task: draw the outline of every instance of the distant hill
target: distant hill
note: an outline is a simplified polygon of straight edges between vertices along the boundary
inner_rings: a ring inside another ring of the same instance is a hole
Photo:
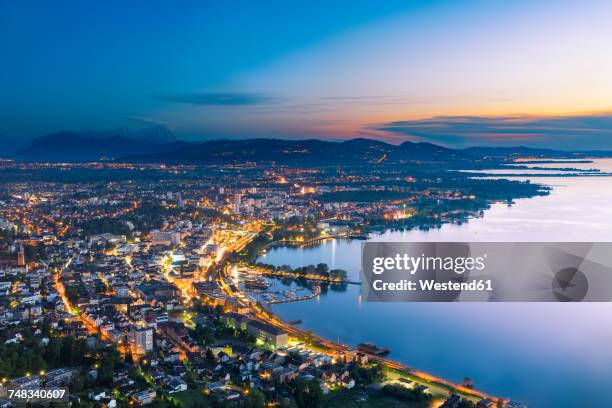
[[[183,163],[216,164],[254,162],[274,162],[280,164],[321,165],[368,163],[379,159],[394,148],[392,144],[366,139],[355,139],[344,142],[334,142],[315,139],[303,140],[268,139],[246,139],[244,140],[218,140],[185,145],[175,150],[157,154],[128,156],[120,159],[124,161],[147,162]]]
[[[470,159],[469,155],[464,150],[452,149],[429,143],[423,142],[416,143],[407,141],[394,148],[389,155],[388,160],[392,162],[417,161],[440,161],[444,162],[455,161],[461,161]]]
[[[496,158],[504,158],[529,157],[552,158],[566,158],[570,159],[574,158],[597,157],[612,157],[612,151],[595,150],[583,151],[566,151],[550,149],[536,148],[531,148],[523,146],[516,147],[474,147],[463,150],[472,156]]]
[[[301,140],[271,139],[216,140],[201,142],[176,141],[172,133],[162,127],[133,130],[125,128],[98,132],[78,132],[62,131],[43,136],[34,140],[29,147],[18,152],[14,158],[25,161],[75,162],[105,159],[123,162],[186,164],[226,164],[250,162],[313,166],[324,165],[353,165],[373,163],[397,163],[420,162],[462,163],[486,160],[503,160],[521,157],[562,158],[612,157],[612,152],[573,152],[523,147],[475,147],[464,149],[453,149],[429,143],[407,141],[399,145],[395,145],[371,139],[359,138],[340,142],[315,139]]]
[[[465,152],[475,156],[499,158],[522,157],[528,156],[543,157],[551,157],[567,156],[569,152],[565,152],[551,149],[531,148],[523,146],[516,147],[474,147],[465,149]]]
[[[175,150],[185,142],[176,142],[174,136],[167,129],[159,127],[134,130],[124,128],[99,132],[84,132],[60,131],[36,138],[27,148],[19,151],[14,155],[15,159],[27,161],[50,161],[54,162],[63,161],[71,162],[88,161],[104,159],[114,159],[128,155],[145,154],[151,154],[167,150]]]
[[[496,161],[521,157],[561,158],[604,157],[612,157],[612,152],[573,152],[543,149],[534,149],[523,147],[508,148],[500,147],[479,147],[464,149],[454,149],[423,142],[416,143],[408,141],[398,145],[394,145],[379,141],[361,138],[341,142],[325,141],[315,139],[305,140],[266,139],[222,140],[186,144],[174,150],[168,150],[161,153],[133,155],[121,158],[120,161],[143,162],[160,162],[172,164],[182,163],[201,164],[222,164],[229,163],[262,162],[290,165],[337,165],[377,163],[438,162],[445,163],[456,163],[492,160]]]
[[[83,137],[95,139],[96,138],[121,137],[133,140],[156,144],[162,144],[175,142],[177,140],[173,133],[167,128],[163,126],[151,126],[153,127],[137,128],[132,128],[124,127],[116,129],[97,131],[82,131],[78,133]]]

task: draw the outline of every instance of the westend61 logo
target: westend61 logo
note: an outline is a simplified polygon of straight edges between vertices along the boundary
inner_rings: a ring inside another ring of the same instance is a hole
[[[462,301],[506,302],[593,302],[612,301],[612,243],[528,243],[477,243],[455,242],[432,243],[398,242],[365,242],[362,247],[362,267],[361,271],[362,293],[364,301],[416,301],[439,302]]]

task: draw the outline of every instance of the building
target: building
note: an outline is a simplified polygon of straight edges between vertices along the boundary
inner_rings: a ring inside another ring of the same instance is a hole
[[[89,246],[91,247],[99,245],[104,245],[109,244],[116,245],[121,243],[125,243],[127,239],[125,235],[115,235],[108,233],[101,233],[103,234],[92,235],[89,239]]]
[[[246,316],[234,313],[226,313],[221,316],[221,318],[224,324],[237,330],[245,330],[252,335],[258,340],[267,345],[277,348],[287,346],[288,337],[287,333],[271,325],[256,320],[250,319]]]
[[[246,331],[249,320],[246,316],[234,313],[224,313],[221,317],[221,319],[224,323],[227,326],[237,330],[241,330]]]
[[[129,289],[127,286],[123,285],[115,287],[115,292],[116,296],[121,298],[125,298],[129,297]]]
[[[232,209],[234,213],[240,213],[240,208],[242,201],[242,194],[237,193],[234,196],[233,202]]]
[[[158,328],[161,334],[166,337],[175,345],[186,350],[191,352],[196,353],[200,351],[199,347],[193,340],[189,335],[189,331],[184,324],[172,321],[168,321],[168,322],[158,325]]]
[[[476,408],[492,408],[496,405],[495,404],[492,400],[488,399],[484,399],[482,400],[481,400],[476,404]]]
[[[225,390],[226,386],[224,382],[218,381],[220,382],[214,382],[205,384],[205,388],[207,393],[212,393],[210,392]]]
[[[169,394],[172,394],[178,392],[186,391],[188,387],[186,382],[178,378],[174,377],[169,380],[167,385],[166,390]]]
[[[39,388],[41,385],[41,381],[39,375],[29,375],[27,376],[18,378],[10,380],[9,384],[14,388],[19,389],[26,389]]]
[[[132,328],[129,333],[128,337],[128,341],[132,353],[138,355],[142,355],[147,353],[153,350],[153,329],[149,327],[144,328]]]
[[[286,347],[288,342],[288,334],[285,332],[273,326],[256,320],[250,320],[247,324],[247,331],[257,339],[265,344],[274,348]]]
[[[297,378],[298,378],[299,374],[298,370],[294,367],[283,367],[275,373],[275,375],[277,379],[281,384],[285,384]]]
[[[49,372],[45,375],[46,379],[45,386],[48,387],[59,387],[69,385],[75,374],[75,370],[68,368],[58,368],[60,369],[53,370]]]
[[[180,232],[172,231],[166,231],[153,230],[151,233],[151,241],[152,245],[159,245],[163,246],[172,245],[178,246],[181,242],[181,236]]]
[[[439,407],[442,408],[459,408],[463,406],[466,404],[466,400],[462,397],[459,396],[455,394],[453,394]]]
[[[139,297],[147,302],[156,301],[158,302],[173,299],[180,295],[180,291],[172,283],[157,281],[150,281],[148,282],[144,282],[136,286],[135,290]]]
[[[20,244],[20,248],[18,252],[18,256],[17,265],[20,266],[24,266],[26,265],[25,258],[25,252],[23,244]]]
[[[214,305],[224,305],[227,300],[227,296],[223,292],[221,288],[217,282],[212,281],[208,282],[193,282],[192,285],[193,289],[198,297],[202,298],[208,302]]]
[[[156,391],[154,390],[144,390],[134,394],[133,397],[134,400],[137,405],[146,405],[150,404],[155,400],[156,396]]]

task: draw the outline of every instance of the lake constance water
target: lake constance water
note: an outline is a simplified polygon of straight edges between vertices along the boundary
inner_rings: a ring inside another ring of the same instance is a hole
[[[603,303],[365,303],[360,301],[359,286],[349,284],[345,292],[330,292],[310,301],[277,305],[272,309],[286,320],[303,319],[303,327],[331,339],[354,345],[366,341],[373,341],[380,346],[388,346],[392,351],[388,357],[459,383],[466,375],[474,379],[475,387],[491,394],[521,401],[532,407],[597,407],[612,406],[609,389],[612,384],[612,304]],[[461,225],[448,224],[434,230],[389,231],[370,235],[369,240],[377,241],[612,241],[612,177],[530,177],[531,181],[549,185],[554,188],[549,196],[520,199],[513,205],[495,204],[482,217]],[[288,264],[294,267],[325,262],[333,268],[347,269],[350,278],[359,278],[361,241],[334,240],[312,248],[274,248],[260,261],[276,265]],[[537,167],[556,167],[596,168],[612,173],[612,159],[601,159],[588,164],[538,164]]]

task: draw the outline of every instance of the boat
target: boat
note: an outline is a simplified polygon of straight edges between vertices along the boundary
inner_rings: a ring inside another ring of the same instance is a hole
[[[357,345],[358,350],[365,353],[380,356],[384,356],[389,354],[391,350],[387,347],[378,348],[375,343],[371,342],[367,342],[365,343],[361,343]]]
[[[297,325],[302,323],[302,319],[297,319],[295,320],[287,321],[287,324],[293,325]]]
[[[270,287],[270,284],[268,280],[264,278],[258,277],[252,277],[244,279],[244,282],[245,288],[250,289],[266,289]]]

